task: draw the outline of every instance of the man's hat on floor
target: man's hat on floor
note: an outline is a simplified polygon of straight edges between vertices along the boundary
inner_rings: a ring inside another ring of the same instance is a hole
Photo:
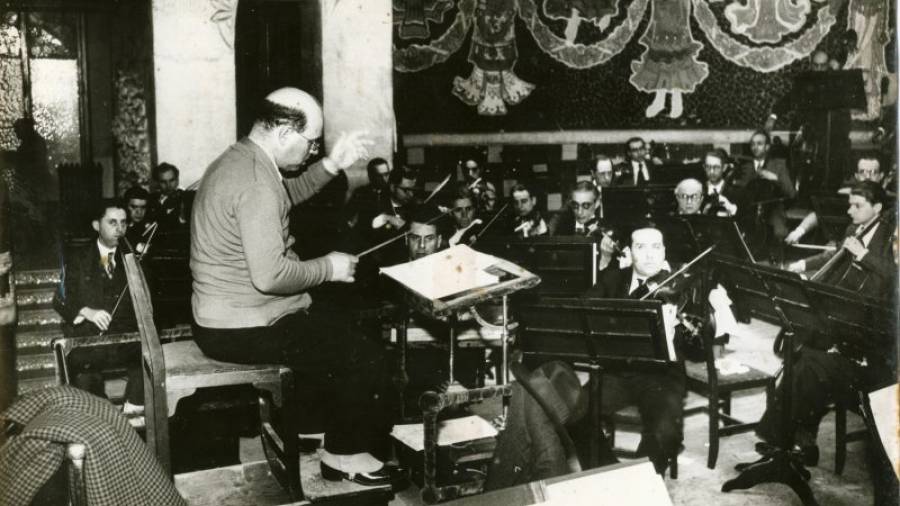
[[[571,366],[561,361],[552,361],[544,364],[529,373],[522,363],[514,360],[510,365],[510,369],[516,379],[541,406],[551,420],[562,425],[569,425],[581,419],[587,411],[587,396],[582,388],[577,376]]]

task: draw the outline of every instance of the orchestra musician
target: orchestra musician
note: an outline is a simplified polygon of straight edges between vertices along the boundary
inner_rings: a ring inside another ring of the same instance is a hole
[[[627,371],[606,372],[602,384],[602,413],[611,414],[628,405],[637,405],[642,420],[643,430],[638,452],[649,457],[658,473],[664,473],[670,459],[679,453],[683,436],[683,401],[685,393],[685,382],[684,369],[678,364],[673,364],[663,372]],[[587,292],[587,296],[605,298],[639,298],[649,293],[648,280],[658,279],[672,270],[667,261],[662,232],[656,228],[646,227],[635,230],[631,236],[630,255],[632,263],[630,267],[606,270],[601,275],[597,284]],[[674,333],[674,320],[673,307],[668,304],[663,306],[667,322],[667,334]]]
[[[461,184],[458,188],[451,203],[450,212],[453,222],[453,230],[448,232],[446,242],[450,247],[460,244],[472,245],[477,237],[478,233],[484,225],[484,221],[480,218],[476,217],[476,198],[467,185]]]
[[[597,187],[590,181],[580,181],[573,186],[569,193],[567,208],[551,217],[548,224],[549,236],[579,236],[592,237],[599,240],[600,257],[598,261],[598,270],[602,271],[611,265],[615,265],[612,261],[619,249],[614,238],[614,230],[599,218],[600,196]]]
[[[674,191],[677,204],[676,215],[696,215],[701,213],[701,207],[704,201],[703,186],[698,180],[692,178],[688,178],[679,182]]]
[[[511,192],[515,214],[507,225],[505,234],[513,235],[520,238],[524,238],[542,236],[548,234],[548,228],[546,223],[540,213],[536,208],[537,200],[528,186],[520,183],[512,187]]]
[[[724,217],[736,216],[739,207],[734,203],[738,201],[738,191],[730,177],[726,177],[726,166],[728,162],[728,157],[724,150],[718,148],[706,153],[704,160],[704,171],[706,179],[703,185],[703,200],[700,210],[701,214]]]
[[[598,191],[602,193],[601,189],[613,186],[613,181],[614,177],[613,166],[611,159],[605,155],[598,155],[596,158],[594,167],[591,173],[594,184]]]
[[[615,167],[615,174],[614,186],[644,186],[650,183],[652,178],[652,172],[650,168],[654,161],[650,157],[649,150],[645,141],[639,137],[632,137],[626,143],[626,160]]]
[[[296,88],[281,88],[264,97],[249,135],[232,145],[208,167],[199,185],[192,213],[190,263],[193,279],[194,339],[208,357],[227,362],[281,364],[291,367],[307,388],[330,393],[321,466],[322,476],[328,480],[349,480],[364,486],[391,484],[393,468],[385,465],[387,437],[392,427],[390,399],[392,390],[382,344],[367,339],[347,318],[340,318],[314,304],[307,290],[326,281],[353,282],[357,256],[336,252],[302,262],[291,249],[294,239],[288,232],[288,214],[292,206],[307,200],[337,175],[367,155],[367,149],[372,143],[359,132],[341,135],[326,156],[295,178],[283,178],[279,170],[297,171],[318,149],[324,121],[321,107],[314,97]],[[299,399],[288,399],[309,410],[314,406]]]
[[[820,422],[832,403],[842,402],[846,405],[856,405],[858,391],[867,392],[874,386],[896,381],[894,358],[895,352],[888,350],[880,357],[856,357],[846,355],[839,344],[825,351],[805,344],[794,363],[792,393],[792,418],[797,426],[791,435],[793,444],[798,445],[807,465],[815,465],[818,460],[816,437]],[[850,192],[848,213],[853,223],[848,227],[845,240],[838,250],[793,263],[789,267],[790,271],[799,272],[820,267],[832,260],[839,258],[822,278],[822,282],[853,290],[872,298],[892,298],[897,271],[893,256],[892,236],[894,225],[885,221],[882,217],[885,192],[876,182],[865,181],[857,184]],[[776,444],[783,428],[780,424],[782,403],[775,400],[770,403],[757,428],[757,435],[767,443]],[[785,385],[777,388],[776,397],[783,397]],[[892,322],[883,322],[886,327]]]

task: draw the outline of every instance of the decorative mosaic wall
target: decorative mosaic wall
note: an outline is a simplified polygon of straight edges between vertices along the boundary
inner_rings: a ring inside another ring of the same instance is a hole
[[[818,48],[846,62],[843,68],[863,68],[870,107],[856,119],[872,119],[880,110],[880,77],[887,75],[884,55],[889,20],[886,0],[685,0],[394,0],[394,34],[395,104],[401,133],[640,128],[754,128],[762,125],[773,103],[788,91],[794,75],[808,68],[810,55]],[[856,46],[845,43],[855,33]]]

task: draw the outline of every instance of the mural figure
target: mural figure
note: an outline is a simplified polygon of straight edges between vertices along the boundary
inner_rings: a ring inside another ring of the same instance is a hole
[[[889,40],[889,23],[888,19],[889,3],[885,0],[851,0],[848,9],[847,28],[857,33],[857,46],[849,53],[844,69],[862,69],[867,100],[867,109],[862,112],[854,112],[852,118],[860,120],[876,120],[880,114],[882,91],[882,78],[889,74],[885,58],[885,47]]]
[[[786,35],[794,33],[801,29],[805,23],[810,9],[809,0],[745,0],[745,3],[734,1],[725,8],[725,16],[731,24],[731,29],[733,33],[745,36],[755,43],[777,43]]]
[[[515,34],[516,0],[478,0],[474,15],[474,25],[471,45],[468,60],[474,67],[469,77],[465,79],[458,77],[454,78],[453,94],[469,105],[477,106],[478,113],[484,115],[502,115],[507,113],[506,104],[517,104],[526,98],[534,88],[533,84],[524,81],[514,74],[513,69],[518,56]]]
[[[617,0],[544,0],[543,5],[544,14],[550,19],[557,20],[565,20],[567,24],[564,32],[566,40],[569,44],[574,44],[581,21],[593,22],[600,30],[604,30],[609,26],[611,18],[618,13]]]
[[[679,118],[683,112],[682,93],[693,93],[698,84],[705,80],[708,75],[708,65],[697,60],[697,55],[703,46],[693,38],[690,29],[691,0],[653,0],[651,7],[651,18],[646,30],[638,41],[647,48],[639,61],[632,62],[630,82],[634,87],[643,92],[655,94],[653,101],[646,110],[645,114],[649,119],[657,116],[665,107],[667,94],[671,96],[669,118]]]
[[[453,0],[393,0],[394,23],[398,28],[399,37],[406,39],[431,37],[428,22],[442,23],[444,14],[454,6]]]

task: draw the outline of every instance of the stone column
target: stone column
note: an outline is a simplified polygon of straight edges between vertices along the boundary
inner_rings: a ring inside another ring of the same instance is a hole
[[[369,157],[382,157],[391,161],[395,148],[396,128],[393,104],[392,59],[392,11],[391,0],[322,0],[322,28],[323,104],[325,116],[325,145],[332,145],[342,131],[366,130],[376,143]],[[350,181],[351,186],[365,185],[365,181]]]
[[[236,139],[236,111],[234,54],[233,50],[234,22],[238,0],[152,0],[157,162],[170,162],[180,169],[182,186],[187,187],[201,177],[206,167]]]

